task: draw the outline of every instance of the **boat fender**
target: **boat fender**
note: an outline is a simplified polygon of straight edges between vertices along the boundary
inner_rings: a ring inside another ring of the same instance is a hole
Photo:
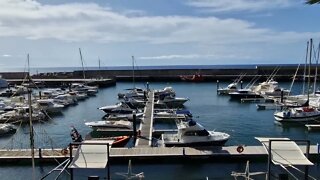
[[[68,150],[69,149],[65,148],[61,150],[61,154],[63,155],[67,155],[68,154]]]
[[[244,151],[244,147],[241,145],[239,145],[236,150],[237,150],[238,153],[242,153]]]

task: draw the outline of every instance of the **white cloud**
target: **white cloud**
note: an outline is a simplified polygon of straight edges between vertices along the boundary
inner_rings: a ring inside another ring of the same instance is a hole
[[[4,54],[3,53],[2,57],[8,58],[12,56],[8,54]]]
[[[93,3],[71,3],[56,5],[45,5],[33,0],[0,0],[0,37],[21,37],[29,39],[55,39],[76,42],[87,41],[104,43],[119,42],[139,42],[156,44],[175,43],[215,44],[218,45],[224,44],[272,42],[273,43],[304,40],[310,37],[318,37],[319,33],[278,32],[265,28],[258,28],[254,24],[247,21],[229,18],[230,19],[221,19],[214,17],[167,16],[149,16],[141,14],[132,16],[127,13],[119,13],[114,11],[108,7],[103,7]],[[258,9],[264,5],[270,5],[269,0],[254,1],[244,0],[236,0],[233,6],[243,10],[245,6],[251,5],[253,8]],[[286,5],[287,0],[272,0],[278,6],[282,6]],[[224,9],[225,5],[224,0],[215,0],[219,3],[218,9]],[[192,1],[194,5],[200,6],[200,1]],[[242,7],[240,2],[245,3]]]
[[[210,59],[215,60],[220,59],[218,60],[224,59],[237,58],[238,55],[229,53],[225,53],[223,54],[178,54],[166,55],[154,56],[142,57],[138,57],[138,59],[143,60],[165,60],[182,59],[197,59],[195,60],[202,59]],[[250,59],[250,57],[246,57],[244,56],[241,58],[246,59]]]
[[[297,3],[290,0],[188,0],[187,5],[199,8],[203,8],[204,11],[209,12],[215,12],[244,11],[248,11],[252,12],[264,10],[273,9],[283,8],[291,6],[295,3]]]

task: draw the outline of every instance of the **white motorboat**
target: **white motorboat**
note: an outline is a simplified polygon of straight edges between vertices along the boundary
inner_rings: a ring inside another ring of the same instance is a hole
[[[124,120],[133,121],[133,115],[132,113],[128,114],[119,114],[115,113],[117,114],[106,114],[103,118],[103,119],[108,120]],[[136,113],[136,119],[139,123],[142,120],[144,113]]]
[[[223,95],[228,95],[229,93],[237,91],[237,83],[233,83],[229,84],[227,87],[223,88],[220,88],[216,91],[218,91],[218,94]]]
[[[183,106],[185,102],[189,101],[189,99],[187,98],[177,97],[167,96],[166,96],[162,99],[160,99],[156,102],[159,103],[163,103],[167,105],[169,107],[181,107]]]
[[[71,91],[67,94],[69,94],[78,101],[84,100],[84,99],[88,98],[88,97],[87,93],[83,92]]]
[[[81,83],[72,83],[71,85],[71,89],[74,91],[83,92],[87,93],[89,95],[95,95],[98,91],[98,87],[94,86],[88,86]]]
[[[118,121],[102,121],[86,122],[85,125],[86,125],[94,130],[98,129],[99,128],[114,128],[131,129],[132,127],[132,122],[124,120],[120,120]]]
[[[16,131],[17,130],[16,126],[12,125],[14,124],[6,123],[2,123],[4,124],[0,124],[0,136],[4,136],[14,134]]]
[[[5,102],[1,101],[0,102],[0,110],[5,112],[14,110],[14,107],[11,106],[6,104]]]
[[[145,94],[145,91],[141,88],[140,88],[134,87],[136,88],[126,89],[128,92],[122,93],[118,93],[118,97],[121,98],[125,98],[123,97],[130,98],[143,98]]]
[[[47,112],[48,113],[60,113],[64,107],[64,105],[55,103],[54,104],[54,100],[52,99],[41,99],[36,101],[39,106],[40,109]]]
[[[230,84],[227,87],[223,88],[218,88],[217,91],[219,95],[227,95],[232,92],[234,92],[238,90],[237,86],[238,84],[243,78],[246,74],[239,74],[241,75]]]
[[[254,87],[253,91],[259,94],[267,96],[280,97],[281,95],[286,96],[288,96],[290,92],[289,90],[285,89],[279,87],[278,82],[273,80],[274,79],[270,79],[270,80],[260,83],[258,86]]]
[[[240,89],[234,92],[229,93],[231,99],[235,99],[240,100],[246,98],[263,98],[260,94],[255,92],[251,89]]]
[[[170,87],[165,87],[164,89],[156,90],[154,92],[155,98],[159,97],[160,99],[165,97],[166,96],[176,97],[174,96],[176,95],[174,90],[173,88],[169,86]]]
[[[275,112],[274,115],[276,121],[283,122],[305,122],[312,121],[316,120],[320,118],[320,111],[316,108],[309,106],[305,106],[307,107],[287,108],[289,109],[285,110],[279,112]]]
[[[12,110],[14,111],[9,111],[0,115],[0,123],[18,123],[22,122],[25,123],[29,122],[29,116],[28,109],[23,107],[23,108]],[[32,121],[36,121],[45,120],[46,118],[45,114],[39,111],[33,111],[32,116]]]
[[[53,98],[55,103],[61,104],[65,106],[77,104],[77,99],[71,95],[69,94],[62,94],[64,95],[59,95]]]
[[[191,119],[191,120],[180,121],[177,125],[178,129],[178,133],[176,134],[162,134],[162,144],[168,147],[177,146],[182,146],[180,147],[187,146],[221,146],[225,144],[228,140],[230,136],[229,134],[221,132],[209,131],[206,130],[203,126]]]
[[[133,111],[137,109],[134,109],[127,104],[129,103],[120,102],[114,105],[111,105],[98,108],[98,109],[103,111],[104,112],[108,114],[115,114],[113,113],[122,114],[132,114],[132,110]]]

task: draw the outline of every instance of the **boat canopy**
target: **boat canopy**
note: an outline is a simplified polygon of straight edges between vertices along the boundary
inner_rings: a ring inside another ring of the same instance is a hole
[[[112,140],[96,141],[88,140],[83,142],[87,144],[84,144],[80,145],[70,165],[69,164],[69,168],[105,168],[108,162],[107,147],[106,143],[110,144],[109,148],[111,148],[111,144],[112,144],[114,140]],[[97,144],[101,142],[101,145]],[[95,144],[90,144],[90,143],[94,143]]]
[[[309,161],[297,144],[293,141],[287,141],[291,139],[287,138],[274,138],[258,137],[254,137],[259,141],[260,141],[265,148],[268,153],[269,145],[269,141],[272,140],[278,140],[276,141],[272,141],[271,148],[271,161],[276,165],[290,166],[301,165],[313,165],[313,163]]]

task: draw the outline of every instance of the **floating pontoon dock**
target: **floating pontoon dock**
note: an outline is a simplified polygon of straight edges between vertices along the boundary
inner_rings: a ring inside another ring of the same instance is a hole
[[[268,153],[264,146],[244,146],[244,151],[241,153],[237,152],[237,146],[213,147],[157,147],[141,146],[143,147],[127,148],[110,148],[110,160],[123,160],[134,159],[144,161],[153,161],[155,157],[168,160],[187,158],[212,159],[211,161],[217,160],[222,161],[235,161],[241,159],[267,159]],[[9,150],[11,151],[1,150],[0,153],[0,162],[12,162],[27,161],[31,161],[31,152],[29,148],[25,150]],[[36,151],[35,156],[36,159],[48,162],[56,162],[57,159],[64,159],[69,158],[69,154],[63,154],[61,149],[47,149],[42,151],[41,159],[38,150]],[[318,154],[318,148],[315,144],[310,147],[310,154],[309,154],[311,158],[319,158],[320,154]],[[301,150],[304,154],[307,146],[299,146]],[[73,155],[75,152],[73,150]]]
[[[136,147],[147,146],[151,146],[152,144],[152,140],[153,122],[153,118],[154,100],[154,91],[149,91],[148,94],[148,100],[146,103],[144,110],[144,116],[142,121],[141,122],[139,132],[140,130],[140,138],[137,139],[136,143]]]

